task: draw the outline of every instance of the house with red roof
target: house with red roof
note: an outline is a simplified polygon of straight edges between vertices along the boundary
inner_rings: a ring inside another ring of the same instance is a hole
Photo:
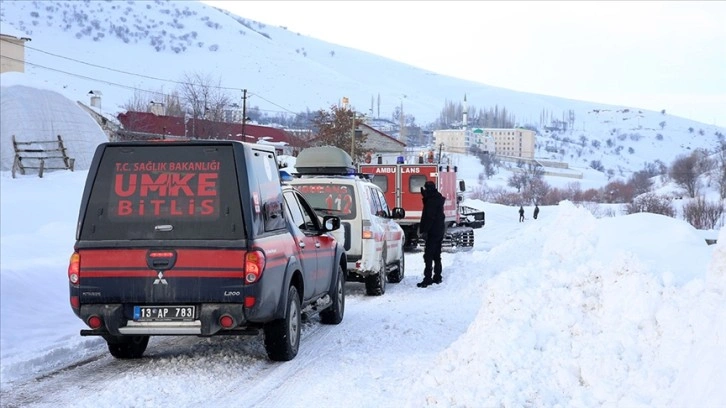
[[[118,132],[117,140],[137,140],[153,139],[186,138],[185,121],[183,117],[165,116],[147,112],[127,111],[129,112],[117,114],[117,118],[122,127]]]
[[[278,154],[294,155],[307,145],[302,141],[283,129],[250,124],[219,122],[203,119],[186,119],[182,117],[159,115],[148,112],[138,112],[130,111],[116,116],[124,129],[118,130],[118,140],[138,140],[178,138],[183,139],[204,139],[237,140],[252,143],[261,143],[275,145]]]

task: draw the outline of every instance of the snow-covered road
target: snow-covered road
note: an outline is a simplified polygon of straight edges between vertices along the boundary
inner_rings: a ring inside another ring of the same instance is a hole
[[[400,284],[391,284],[382,297],[365,296],[362,283],[346,283],[347,301],[344,321],[335,327],[306,322],[298,356],[288,363],[269,362],[260,337],[153,337],[143,359],[122,362],[109,356],[103,339],[78,335],[83,325],[68,305],[67,261],[72,249],[79,198],[85,175],[80,173],[49,174],[45,179],[2,180],[1,295],[1,407],[217,407],[339,406],[350,408],[621,406],[634,407],[724,407],[726,398],[722,385],[726,374],[726,230],[721,230],[717,245],[707,246],[698,232],[684,221],[653,214],[638,214],[597,219],[589,210],[568,202],[542,208],[539,219],[517,223],[517,207],[483,203],[487,225],[477,231],[474,250],[443,254],[444,284],[418,289],[423,264],[421,252],[406,254],[406,277]]]
[[[448,286],[464,284],[463,277],[445,273],[445,283],[422,290],[415,285],[421,278],[423,260],[420,251],[406,254],[407,276],[400,284],[389,284],[386,294],[380,297],[365,296],[364,284],[352,282],[346,283],[347,301],[344,321],[338,326],[320,325],[317,316],[305,324],[299,355],[292,361],[284,363],[271,362],[266,357],[261,336],[199,338],[193,337],[153,337],[143,359],[132,361],[116,360],[106,353],[105,343],[98,341],[97,356],[3,391],[1,404],[5,407],[27,407],[31,406],[120,407],[242,406],[249,407],[312,406],[320,404],[334,406],[404,406],[408,394],[400,391],[407,389],[435,356],[444,350],[466,330],[479,308],[479,299],[462,299],[462,293]],[[450,265],[471,252],[445,253],[443,257],[444,266]]]
[[[385,296],[366,297],[363,283],[346,283],[346,310],[343,322],[336,326],[320,325],[316,317],[304,325],[299,355],[292,362],[272,363],[266,356],[261,335],[254,337],[153,337],[143,359],[131,361],[116,360],[109,355],[104,341],[97,337],[81,337],[77,331],[84,326],[73,314],[68,304],[65,266],[73,244],[73,227],[85,174],[53,174],[54,184],[33,178],[23,183],[3,182],[2,241],[2,386],[0,398],[3,407],[63,406],[124,407],[174,407],[199,405],[260,407],[312,405],[327,402],[342,406],[390,406],[405,403],[408,389],[435,357],[465,332],[478,310],[481,299],[461,290],[470,286],[468,275],[480,277],[477,270],[455,270],[475,252],[486,252],[491,246],[482,239],[485,229],[475,231],[481,244],[466,253],[443,253],[445,283],[425,289],[415,287],[422,277],[423,261],[421,252],[406,253],[406,276],[400,284],[389,284]],[[31,219],[21,220],[16,214],[26,213],[33,204],[39,206]],[[39,303],[29,294],[39,292],[48,300]],[[21,317],[30,311],[40,325]],[[68,197],[63,199],[47,200],[44,195]]]

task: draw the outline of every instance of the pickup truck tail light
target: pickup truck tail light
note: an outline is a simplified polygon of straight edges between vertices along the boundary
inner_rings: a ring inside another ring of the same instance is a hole
[[[68,270],[68,276],[70,283],[74,285],[78,285],[80,280],[80,254],[77,252],[75,252],[71,255]]]
[[[244,268],[245,284],[251,284],[257,282],[261,278],[265,265],[265,257],[262,251],[256,250],[245,253]]]

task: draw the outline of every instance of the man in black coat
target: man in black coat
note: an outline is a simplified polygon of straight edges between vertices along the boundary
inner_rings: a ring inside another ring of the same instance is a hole
[[[427,181],[421,189],[423,205],[423,209],[419,226],[419,233],[425,239],[424,258],[425,265],[423,281],[417,284],[418,287],[424,288],[434,283],[438,284],[442,282],[441,248],[445,232],[445,222],[444,207],[445,199],[437,189],[433,181]]]

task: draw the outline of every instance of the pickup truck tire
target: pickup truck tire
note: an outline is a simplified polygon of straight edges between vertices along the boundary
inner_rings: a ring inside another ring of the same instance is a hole
[[[324,324],[339,324],[343,319],[345,307],[345,275],[342,267],[339,263],[337,267],[337,272],[335,280],[334,289],[330,294],[332,301],[332,305],[320,313],[321,321]]]
[[[290,286],[287,297],[287,302],[286,317],[267,323],[264,327],[264,341],[266,350],[269,358],[274,361],[291,361],[298,353],[301,331],[301,304],[296,286]]]
[[[402,247],[400,258],[394,265],[396,269],[388,274],[388,282],[393,283],[400,283],[403,279],[405,275],[405,260],[403,248]]]
[[[109,351],[112,356],[119,359],[134,359],[141,358],[147,347],[150,336],[110,336],[106,338]]]

